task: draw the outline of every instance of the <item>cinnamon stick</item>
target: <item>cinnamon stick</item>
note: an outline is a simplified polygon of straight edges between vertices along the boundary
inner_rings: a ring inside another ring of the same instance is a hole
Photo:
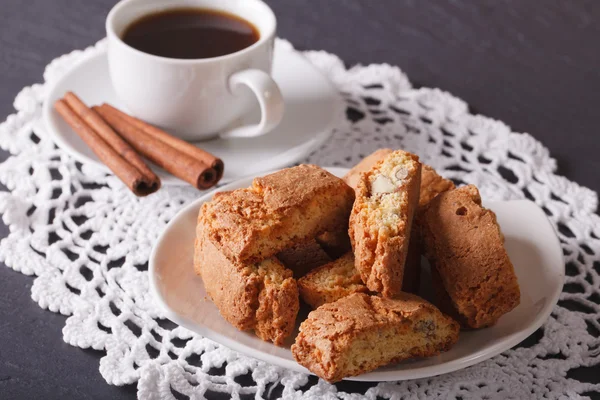
[[[105,103],[99,107],[106,110],[104,112],[115,114],[149,135],[161,141],[182,152],[203,162],[214,169],[217,173],[217,182],[222,178],[224,170],[224,165],[223,161],[212,154],[193,145],[183,140],[173,136],[156,127],[145,122],[139,119],[129,115],[110,105]]]
[[[56,110],[61,116],[90,148],[106,166],[138,196],[146,196],[156,191],[160,186],[160,181],[150,179],[116,152],[112,147],[89,126],[77,114],[64,100],[61,99],[55,102],[54,106]]]
[[[131,164],[137,169],[150,181],[160,182],[156,175],[146,164],[137,152],[125,141],[93,110],[89,108],[72,92],[67,92],[63,99],[77,115],[101,137],[111,147],[125,160]]]
[[[215,185],[217,181],[217,172],[206,164],[184,152],[179,151],[168,144],[149,135],[113,112],[109,112],[107,108],[95,106],[92,109],[98,113],[108,124],[138,152],[173,175],[191,184],[199,189],[206,189]]]

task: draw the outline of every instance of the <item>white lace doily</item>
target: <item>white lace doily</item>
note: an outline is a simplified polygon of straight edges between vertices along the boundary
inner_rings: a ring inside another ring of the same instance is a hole
[[[569,369],[600,364],[600,217],[595,213],[598,203],[596,193],[554,174],[556,164],[545,147],[528,134],[514,133],[504,123],[470,113],[466,103],[438,89],[414,88],[399,68],[388,65],[357,66],[347,70],[336,56],[323,52],[305,52],[306,57],[332,80],[347,101],[346,118],[337,128],[332,138],[305,161],[326,166],[351,166],[379,147],[403,148],[416,153],[444,175],[458,181],[477,184],[486,199],[531,199],[546,211],[558,230],[566,261],[566,284],[561,300],[544,326],[521,345],[474,367],[430,379],[363,385],[361,393],[346,393],[338,386],[245,357],[163,319],[148,292],[147,260],[154,240],[180,207],[200,196],[194,188],[164,186],[157,194],[137,199],[118,179],[94,167],[79,164],[58,149],[48,136],[41,120],[41,108],[48,86],[84,55],[100,51],[105,44],[102,40],[94,47],[55,59],[45,70],[45,83],[24,88],[13,103],[17,112],[0,125],[0,145],[13,155],[0,166],[0,179],[11,191],[0,194],[0,211],[11,232],[0,244],[0,257],[10,268],[35,277],[31,296],[43,308],[69,316],[63,331],[64,341],[75,346],[106,351],[100,362],[100,372],[108,383],[116,385],[138,383],[138,396],[143,399],[210,398],[213,392],[229,393],[234,398],[258,398],[277,395],[301,398],[463,398],[572,398],[589,391],[600,391],[600,386],[568,378]]]

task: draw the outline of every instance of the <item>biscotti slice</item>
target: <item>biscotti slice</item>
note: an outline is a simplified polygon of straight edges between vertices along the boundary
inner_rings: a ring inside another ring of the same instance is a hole
[[[306,242],[300,243],[282,251],[277,254],[277,258],[282,262],[284,266],[292,271],[295,278],[299,278],[305,275],[310,271],[331,261],[331,259],[325,251],[321,247],[317,241],[313,239]]]
[[[414,221],[411,232],[411,236],[404,267],[403,286],[402,290],[406,292],[417,293],[420,285],[421,266],[420,266],[422,250],[419,231],[418,222]],[[418,209],[421,210],[436,196],[440,193],[454,188],[453,182],[440,176],[433,168],[428,165],[422,164],[419,203]],[[349,171],[343,178],[349,186],[356,188],[361,173],[366,173],[389,154],[394,151],[390,149],[384,148],[376,151],[366,157],[358,164]]]
[[[240,330],[253,330],[262,340],[269,341],[279,345],[292,333],[299,308],[299,297],[297,285],[291,271],[286,269],[275,257],[258,262],[243,263],[231,262],[212,242],[205,233],[203,224],[197,224],[194,260],[194,268],[197,274],[201,276],[207,293],[219,310],[224,319]]]
[[[336,301],[353,293],[363,293],[369,291],[361,279],[360,275],[354,264],[354,256],[351,251],[339,258],[314,270],[298,280],[298,286],[301,299],[314,309],[326,303],[330,303]]]
[[[481,205],[481,200],[477,187],[470,185],[442,193],[433,199],[420,218],[422,238],[426,256],[432,266],[439,274],[441,282],[459,316],[460,323],[469,328],[479,328],[492,325],[504,314],[516,307],[520,301],[520,292],[513,266],[504,248],[503,237],[494,213]]]
[[[236,262],[259,261],[272,256],[289,247],[312,238],[325,231],[340,231],[346,227],[354,199],[354,191],[341,179],[314,165],[302,165],[279,171],[261,178],[256,178],[250,188],[240,189],[216,196],[209,202],[203,204],[198,223],[205,225],[210,239],[225,255],[229,259]]]
[[[413,293],[418,293],[420,284],[422,247],[420,241],[420,236],[418,232],[418,223],[414,222],[411,232],[411,236],[404,267],[403,286],[402,291]],[[430,166],[423,164],[421,172],[421,179],[419,201],[419,210],[426,205],[438,194],[444,191],[454,188],[452,181],[443,178]],[[376,151],[366,157],[346,174],[343,178],[347,184],[355,189],[359,180],[359,174],[367,172],[388,155],[394,151],[390,149],[384,148]]]
[[[436,307],[415,295],[402,293],[395,300],[360,293],[356,293],[332,303],[326,304],[311,312],[300,326],[300,331],[291,350],[296,361],[320,377],[330,382],[335,382],[347,377],[359,375],[385,365],[416,357],[429,357],[449,349],[458,339],[459,327],[456,322],[442,314]]]
[[[356,197],[350,218],[349,232],[356,260],[356,266],[369,290],[382,293],[384,297],[392,297],[401,292],[405,264],[414,214],[418,204],[420,183],[421,166],[416,155],[399,150],[388,155],[367,173],[361,174],[356,190]]]
[[[361,173],[365,173],[372,169],[376,164],[388,155],[394,151],[388,148],[383,148],[377,150],[364,158],[360,162],[350,169],[343,179],[348,185],[354,189],[356,189]]]

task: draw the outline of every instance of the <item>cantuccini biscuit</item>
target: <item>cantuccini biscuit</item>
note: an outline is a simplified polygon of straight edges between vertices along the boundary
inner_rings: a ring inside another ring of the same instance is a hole
[[[353,293],[364,293],[369,291],[362,281],[359,273],[354,264],[354,256],[352,252],[348,253],[339,258],[312,271],[298,280],[298,287],[302,300],[314,309],[324,304],[336,301],[343,297]]]
[[[414,293],[418,292],[420,284],[422,247],[420,243],[420,239],[418,221],[414,221],[411,232],[404,270],[403,285],[403,291]],[[453,182],[438,175],[434,169],[428,165],[422,164],[419,203],[419,210],[425,207],[434,197],[443,192],[454,188]],[[360,174],[368,172],[372,168],[389,154],[394,151],[390,149],[385,148],[377,150],[366,157],[346,174],[343,179],[355,190],[358,183]]]
[[[280,345],[292,333],[299,308],[299,297],[297,285],[291,271],[286,269],[275,257],[258,262],[243,263],[230,261],[212,242],[206,233],[204,224],[198,224],[196,230],[194,268],[197,274],[201,276],[207,293],[227,321],[240,330],[253,330],[262,339]]]
[[[504,248],[503,237],[494,213],[482,206],[479,193],[476,186],[470,185],[442,193],[432,200],[420,217],[422,238],[426,256],[439,275],[440,281],[448,295],[463,327],[478,328],[492,325],[504,314],[516,307],[520,301],[520,292],[513,266]]]
[[[302,322],[299,333],[292,348],[292,353],[296,361],[320,377],[330,382],[335,382],[347,377],[358,375],[388,364],[411,358],[432,356],[447,350],[458,340],[459,328],[458,324],[450,318],[445,316],[433,305],[414,295],[402,293],[395,300],[360,293],[356,293],[332,303],[326,304],[311,312],[306,320]]]
[[[418,204],[420,183],[421,166],[416,155],[399,150],[389,154],[366,173],[361,173],[356,189],[356,197],[350,218],[349,232],[356,260],[355,264],[369,290],[382,293],[386,297],[392,297],[401,292],[405,264],[413,218]]]
[[[259,261],[272,256],[289,247],[312,238],[325,231],[341,231],[348,225],[348,218],[354,199],[354,192],[345,182],[326,171],[314,165],[301,165],[296,167],[285,169],[263,177],[254,179],[252,187],[219,194],[202,206],[199,222],[205,226],[207,235],[213,243],[229,260],[237,262]]]

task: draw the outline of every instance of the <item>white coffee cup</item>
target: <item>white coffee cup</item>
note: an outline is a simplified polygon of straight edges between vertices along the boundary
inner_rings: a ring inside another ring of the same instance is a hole
[[[222,137],[253,137],[267,133],[278,125],[284,113],[284,103],[278,86],[270,76],[276,28],[276,19],[271,9],[260,0],[126,0],[117,4],[108,14],[106,25],[108,40],[108,57],[110,76],[117,95],[131,114],[153,124],[163,127],[181,138],[192,141],[212,138],[218,135]],[[156,56],[137,50],[123,42],[121,37],[128,26],[143,16],[169,9],[191,7],[224,11],[242,18],[256,27],[260,35],[258,41],[245,49],[219,57],[199,59],[178,59]],[[254,94],[260,106],[261,118],[257,124],[233,127],[238,119],[251,109]]]

